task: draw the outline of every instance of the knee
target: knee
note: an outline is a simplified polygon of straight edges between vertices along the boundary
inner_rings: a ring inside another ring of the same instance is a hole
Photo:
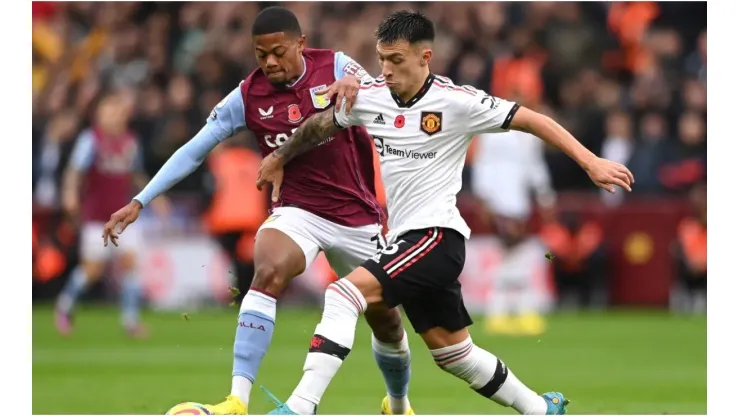
[[[372,330],[374,337],[379,341],[385,343],[398,343],[402,341],[405,333],[402,323],[402,319],[398,308],[388,309],[384,307],[369,307],[365,315],[368,323]]]
[[[100,279],[105,269],[105,265],[103,262],[95,261],[85,261],[82,265],[87,282],[90,283],[94,282]]]
[[[135,270],[137,263],[135,254],[131,252],[126,252],[120,259],[120,265],[124,272],[130,272]]]
[[[329,284],[325,292],[324,307],[324,317],[329,317],[333,319],[344,319],[350,316],[356,319],[367,311],[368,304],[363,297],[361,292],[352,284],[343,279]]]
[[[284,269],[280,267],[277,263],[271,262],[263,262],[255,268],[254,278],[252,282],[251,287],[268,293],[274,296],[278,296],[287,286],[292,278],[292,276],[288,276]]]

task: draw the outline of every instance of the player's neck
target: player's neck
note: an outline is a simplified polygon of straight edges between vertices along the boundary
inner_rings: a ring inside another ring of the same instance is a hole
[[[419,94],[420,91],[424,88],[427,81],[430,75],[430,71],[427,67],[423,76],[416,82],[413,85],[408,91],[398,95],[399,98],[405,103],[407,103]]]
[[[126,129],[125,127],[115,126],[103,126],[99,125],[98,130],[103,134],[107,136],[113,137],[117,137],[122,135],[125,133]]]
[[[304,76],[306,72],[306,64],[305,57],[302,56],[298,73],[293,79],[292,77],[290,81],[287,85],[288,88],[295,86]]]

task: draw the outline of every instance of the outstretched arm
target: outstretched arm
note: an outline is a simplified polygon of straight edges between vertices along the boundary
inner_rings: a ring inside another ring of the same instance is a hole
[[[162,167],[159,171],[134,199],[143,207],[178,183],[197,169],[202,163],[208,154],[212,150],[220,143],[246,127],[244,116],[244,108],[240,88],[237,87],[215,107],[211,115],[204,126],[196,135],[173,154]]]
[[[494,133],[509,130],[516,130],[529,133],[556,147],[565,153],[580,165],[596,185],[612,193],[616,192],[616,185],[630,192],[634,178],[632,173],[621,164],[599,158],[585,147],[562,126],[547,116],[533,111],[512,102],[488,95],[479,89],[475,95],[466,95],[469,134],[478,134],[486,132]]]
[[[158,172],[134,199],[143,207],[168,190],[189,175],[199,167],[209,152],[219,144],[222,139],[219,135],[218,130],[207,124],[204,128],[189,141],[181,147],[169,158]]]
[[[535,112],[524,107],[520,107],[512,119],[509,128],[513,130],[522,131],[533,135],[564,152],[584,169],[597,159],[599,158],[585,147],[563,127],[551,118],[543,114]]]
[[[284,165],[297,156],[312,149],[341,129],[334,121],[334,113],[331,109],[313,115],[306,120],[293,134],[287,142],[272,153],[273,157],[283,165]]]
[[[600,158],[594,154],[584,146],[564,128],[548,116],[535,112],[522,106],[512,117],[509,128],[529,133],[556,147],[565,153],[583,168],[595,184],[611,193],[616,192],[615,185],[631,192],[631,185],[635,182],[632,174],[627,168],[620,164]]]

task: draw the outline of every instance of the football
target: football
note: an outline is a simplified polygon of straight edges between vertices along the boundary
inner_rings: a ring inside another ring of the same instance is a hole
[[[207,410],[205,406],[199,403],[189,402],[185,402],[176,405],[169,410],[165,415],[213,415],[213,413]]]

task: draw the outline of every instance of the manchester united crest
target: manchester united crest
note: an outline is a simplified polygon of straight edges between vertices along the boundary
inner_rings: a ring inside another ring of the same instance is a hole
[[[442,112],[421,112],[421,123],[420,127],[423,132],[430,136],[442,130]]]

